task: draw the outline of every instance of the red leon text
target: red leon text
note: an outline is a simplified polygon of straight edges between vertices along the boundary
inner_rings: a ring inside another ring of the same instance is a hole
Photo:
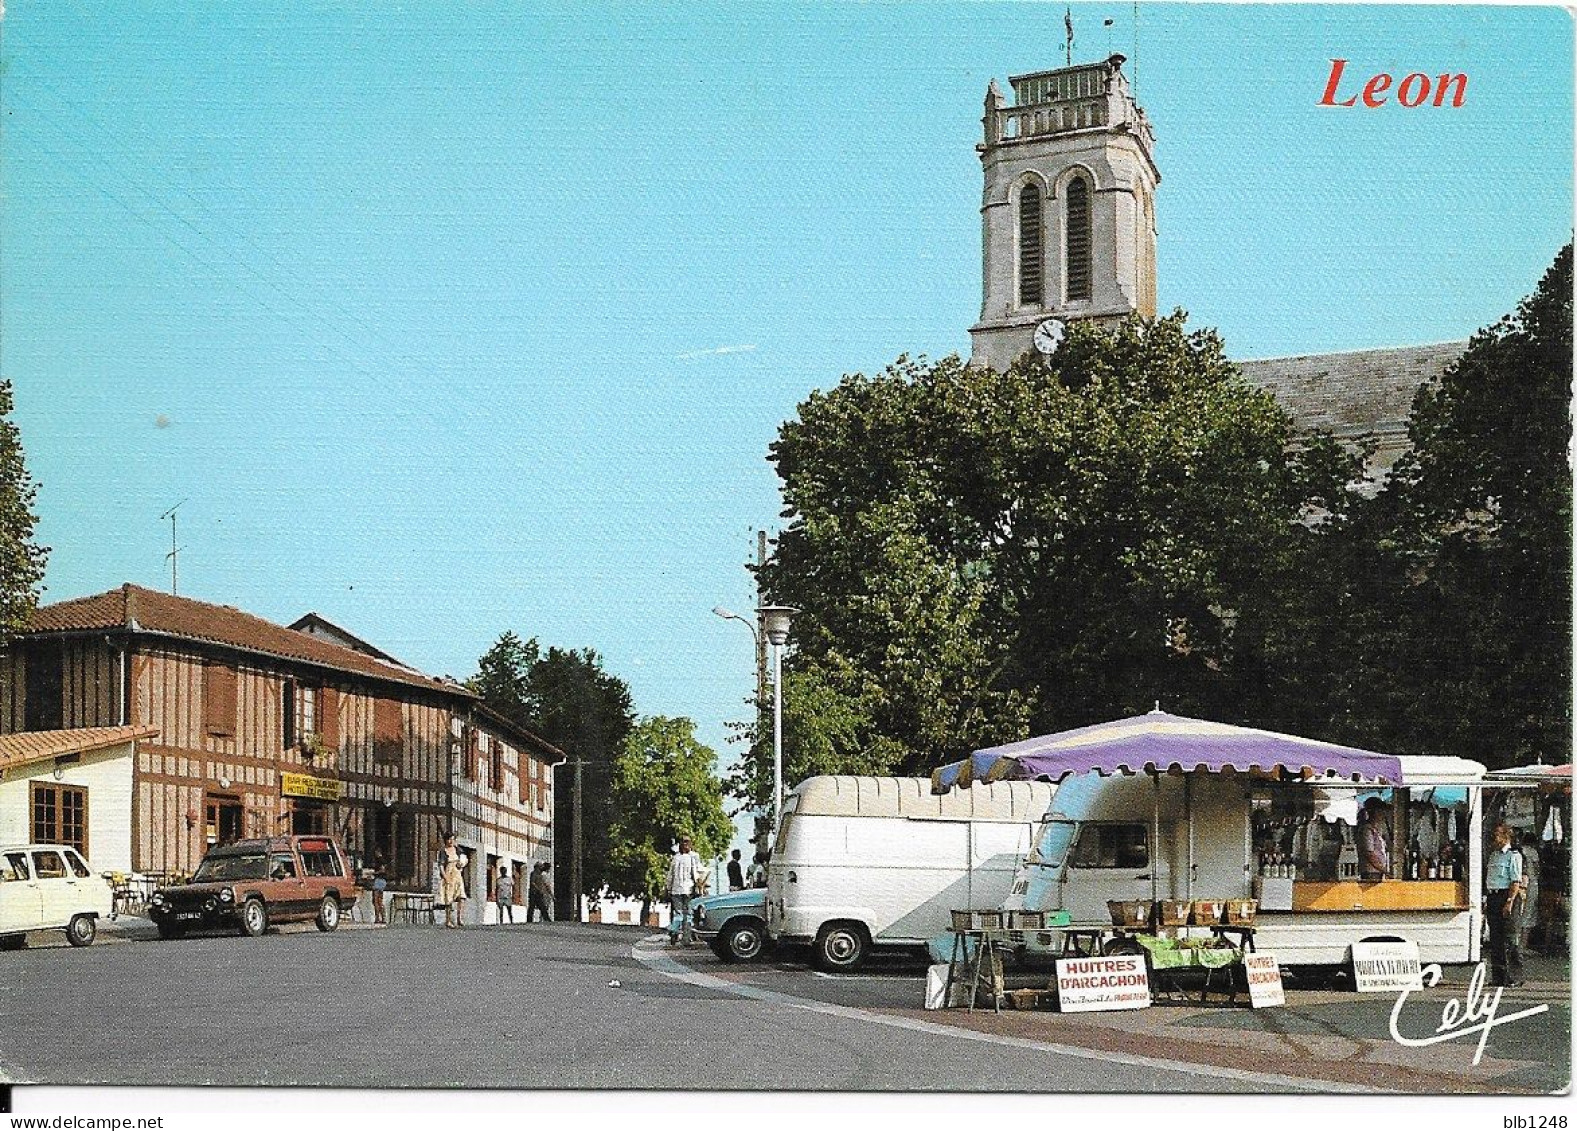
[[[1433,77],[1421,72],[1408,73],[1398,84],[1390,73],[1376,73],[1361,83],[1344,81],[1347,59],[1333,59],[1325,89],[1317,105],[1337,107],[1354,107],[1360,103],[1367,108],[1378,108],[1392,100],[1406,108],[1414,108],[1429,104],[1433,106],[1459,108],[1465,104],[1469,77],[1464,73],[1441,73]],[[1340,98],[1341,93],[1352,92],[1348,97]]]

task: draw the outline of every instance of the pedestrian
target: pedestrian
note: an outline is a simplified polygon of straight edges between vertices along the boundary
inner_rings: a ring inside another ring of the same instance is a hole
[[[1519,942],[1519,919],[1525,886],[1522,854],[1513,846],[1513,835],[1507,824],[1501,823],[1493,831],[1494,850],[1489,859],[1485,884],[1492,984],[1498,986],[1520,986],[1525,982]]]
[[[499,865],[495,889],[496,900],[498,909],[498,921],[501,925],[507,920],[512,926],[513,922],[514,881],[510,864],[506,862]]]
[[[1359,830],[1360,879],[1367,881],[1377,881],[1386,878],[1390,872],[1389,839],[1385,825],[1386,817],[1390,810],[1390,805],[1379,797],[1372,797],[1365,802],[1362,812],[1363,821]]]
[[[386,924],[386,911],[385,902],[387,887],[387,871],[383,859],[380,855],[374,862],[374,876],[372,884],[372,901],[376,924]]]
[[[750,887],[758,889],[767,887],[767,869],[768,855],[763,852],[755,852],[750,873]]]
[[[682,945],[688,947],[694,945],[693,925],[690,919],[691,900],[696,891],[702,871],[702,865],[699,855],[694,852],[690,836],[680,836],[678,848],[670,859],[667,876],[667,885],[670,904],[671,917],[681,923],[678,936],[670,939],[670,945]]]
[[[548,875],[551,865],[546,862],[541,862],[534,867],[528,890],[528,923],[540,912],[542,922],[552,922],[552,886]]]
[[[440,873],[440,901],[445,907],[446,927],[459,928],[463,923],[463,911],[466,895],[462,872],[468,860],[458,849],[455,834],[450,833],[446,836],[444,847],[439,855]]]
[[[727,865],[727,875],[730,892],[743,890],[745,886],[745,881],[741,859],[742,854],[740,849],[734,849]]]

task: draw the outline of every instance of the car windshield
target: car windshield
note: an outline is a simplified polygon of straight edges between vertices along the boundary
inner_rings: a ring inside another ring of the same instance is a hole
[[[1076,823],[1063,820],[1048,820],[1041,826],[1034,848],[1029,857],[1029,862],[1060,870],[1066,861],[1077,827]]]
[[[193,882],[261,879],[266,876],[266,855],[262,853],[211,855],[202,861],[193,875]]]

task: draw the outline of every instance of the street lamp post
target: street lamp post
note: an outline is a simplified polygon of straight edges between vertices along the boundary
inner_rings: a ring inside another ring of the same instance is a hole
[[[763,634],[773,647],[774,719],[774,776],[772,814],[773,818],[772,826],[775,837],[781,821],[783,797],[782,766],[782,649],[788,638],[790,617],[799,610],[785,606],[760,606],[756,610],[760,631],[745,618],[720,606],[713,608],[714,614],[746,625],[759,645]]]
[[[762,606],[757,609],[758,617],[773,650],[774,674],[774,763],[773,830],[775,837],[781,826],[783,800],[782,745],[782,650],[788,639],[790,618],[797,610],[784,606]]]

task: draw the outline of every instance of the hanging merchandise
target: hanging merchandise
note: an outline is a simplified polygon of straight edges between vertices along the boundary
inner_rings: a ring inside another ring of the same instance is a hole
[[[1421,807],[1415,806],[1413,811],[1416,815],[1414,829],[1421,856],[1426,857],[1433,857],[1437,855],[1439,846],[1439,839],[1436,822],[1436,811],[1432,803]]]
[[[1542,841],[1560,844],[1564,842],[1564,831],[1559,811],[1557,805],[1551,804],[1541,836]]]

